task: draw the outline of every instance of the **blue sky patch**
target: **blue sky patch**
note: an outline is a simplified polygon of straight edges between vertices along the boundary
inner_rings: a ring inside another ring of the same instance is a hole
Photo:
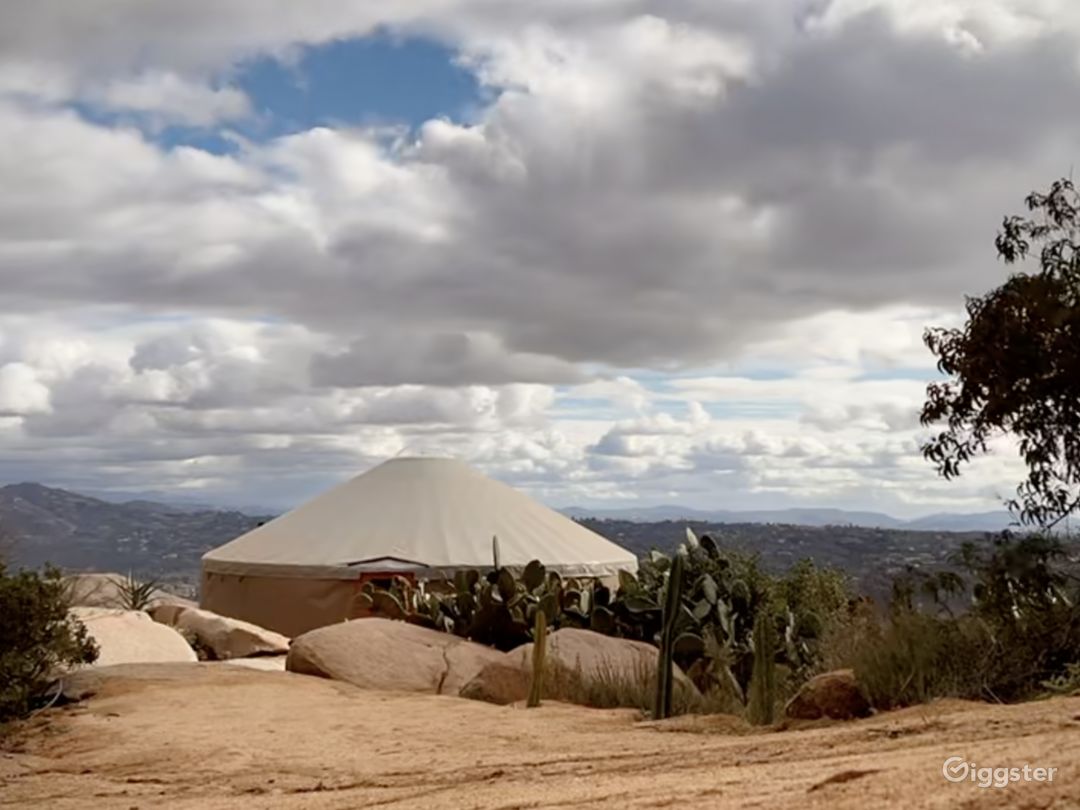
[[[269,58],[260,58],[241,67],[234,84],[248,95],[269,136],[304,130],[321,125],[406,125],[413,129],[431,118],[446,117],[456,121],[472,121],[484,101],[485,93],[472,74],[455,63],[455,52],[435,41],[420,39],[400,39],[383,33],[364,38],[345,40],[305,49],[293,65]]]
[[[479,84],[473,74],[455,63],[456,52],[433,40],[395,37],[383,32],[368,37],[346,40],[305,48],[290,62],[264,56],[239,65],[230,76],[221,77],[222,82],[240,89],[249,97],[254,114],[247,120],[227,121],[215,127],[161,126],[152,114],[108,110],[87,102],[71,105],[87,121],[106,126],[136,126],[149,139],[167,149],[184,144],[218,154],[232,153],[239,149],[238,138],[258,142],[320,126],[404,126],[414,130],[427,120],[443,117],[459,123],[473,122],[495,93]]]

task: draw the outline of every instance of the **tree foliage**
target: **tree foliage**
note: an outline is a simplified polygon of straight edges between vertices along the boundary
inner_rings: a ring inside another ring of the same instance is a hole
[[[49,568],[42,574],[31,571],[8,573],[5,565],[0,561],[0,723],[28,712],[46,691],[56,670],[65,666],[93,662],[99,653],[84,626],[68,616],[66,587],[58,570]]]
[[[957,476],[965,463],[987,451],[990,439],[1007,433],[1015,436],[1029,473],[1007,505],[1023,524],[1051,527],[1080,507],[1080,242],[1080,197],[1069,179],[1054,182],[1047,193],[1030,193],[1025,202],[1031,216],[1007,216],[995,242],[1000,257],[1010,266],[1037,254],[1038,270],[1012,274],[1003,285],[982,296],[966,300],[967,322],[961,329],[935,328],[927,330],[923,340],[938,359],[938,369],[951,379],[929,385],[920,420],[925,426],[944,421],[946,428],[923,446],[923,453],[947,479]]]

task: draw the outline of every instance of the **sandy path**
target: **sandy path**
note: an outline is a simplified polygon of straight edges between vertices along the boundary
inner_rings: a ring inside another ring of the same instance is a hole
[[[212,665],[169,665],[110,679],[91,701],[37,717],[0,758],[0,807],[97,808],[346,808],[759,807],[766,808],[967,807],[1080,808],[1080,697],[1008,707],[993,707],[952,702],[880,716],[861,722],[768,733],[732,734],[721,718],[689,718],[661,724],[635,722],[631,712],[590,710],[554,704],[530,711],[442,697],[369,692],[316,678]],[[1039,765],[1059,768],[1054,783],[1015,783],[999,790],[946,782],[940,773],[943,759],[956,755],[987,765]]]

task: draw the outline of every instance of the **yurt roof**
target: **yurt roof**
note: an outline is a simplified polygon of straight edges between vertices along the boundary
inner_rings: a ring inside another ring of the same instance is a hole
[[[620,570],[637,570],[635,555],[513,488],[486,475],[453,458],[393,458],[203,556],[204,571],[235,575],[356,577],[363,571],[410,571],[422,576],[443,576],[461,568],[489,568],[492,564],[492,537],[498,537],[501,564],[515,569],[534,559],[567,576],[610,576]]]

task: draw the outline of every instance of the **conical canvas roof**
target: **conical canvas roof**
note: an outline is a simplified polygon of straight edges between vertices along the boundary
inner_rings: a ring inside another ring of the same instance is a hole
[[[272,521],[204,555],[204,571],[224,574],[245,575],[353,577],[361,571],[407,570],[422,576],[443,576],[461,568],[489,568],[492,564],[492,537],[498,537],[501,564],[517,568],[537,558],[550,569],[569,576],[610,576],[621,570],[636,571],[635,555],[518,491],[455,460],[431,458],[396,458],[348,481]]]

